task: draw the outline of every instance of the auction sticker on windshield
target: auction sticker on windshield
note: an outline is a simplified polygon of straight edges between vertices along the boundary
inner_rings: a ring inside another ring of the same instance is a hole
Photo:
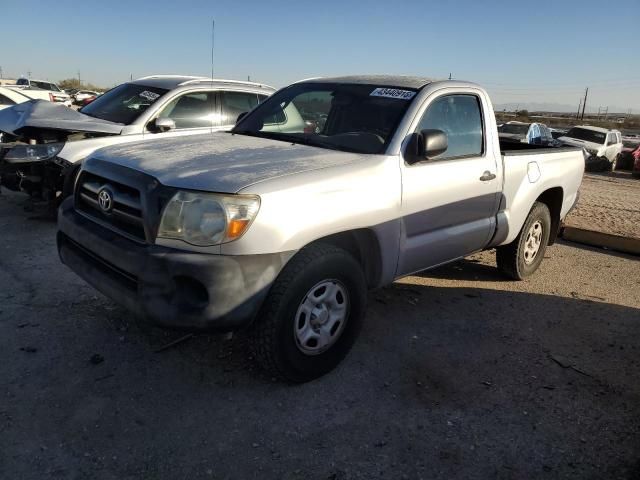
[[[370,96],[380,97],[393,98],[405,100],[409,100],[415,96],[416,92],[412,91],[404,90],[389,88],[377,88],[372,92],[371,92]]]
[[[139,92],[139,96],[145,99],[153,102],[154,101],[161,95],[146,90],[140,93]]]

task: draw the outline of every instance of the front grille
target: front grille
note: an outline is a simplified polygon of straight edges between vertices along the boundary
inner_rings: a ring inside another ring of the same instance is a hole
[[[133,187],[87,172],[81,172],[76,191],[76,209],[92,219],[137,241],[146,242],[140,191]],[[111,193],[113,204],[110,210],[106,213],[101,207],[99,201],[99,194],[104,188]]]

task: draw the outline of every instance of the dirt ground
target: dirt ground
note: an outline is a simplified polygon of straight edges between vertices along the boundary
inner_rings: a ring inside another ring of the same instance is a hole
[[[580,197],[578,205],[566,220],[566,224],[570,226],[635,238],[640,238],[640,180],[632,178],[630,172],[616,172],[605,173],[586,173],[580,190]]]
[[[495,271],[492,251],[409,279],[372,293],[364,330],[351,354],[336,372],[309,384],[293,386],[277,383],[260,372],[249,358],[242,333],[231,340],[203,334],[156,354],[157,350],[181,334],[139,328],[128,313],[94,291],[58,262],[54,244],[55,224],[27,218],[18,195],[0,195],[0,477],[4,479],[368,479],[640,479],[640,262],[632,257],[565,244],[550,247],[539,272],[527,282],[506,281]]]

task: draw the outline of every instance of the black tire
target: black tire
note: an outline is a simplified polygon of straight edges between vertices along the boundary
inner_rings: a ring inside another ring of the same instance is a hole
[[[496,255],[497,265],[500,270],[511,279],[520,280],[527,278],[537,270],[544,257],[550,234],[551,222],[551,216],[548,208],[544,203],[535,202],[519,234],[513,242],[507,245],[501,246],[496,249]],[[532,261],[529,264],[525,258],[527,238],[532,226],[538,221],[542,227],[541,242],[539,248]]]
[[[359,332],[366,305],[367,288],[365,278],[359,263],[346,251],[331,245],[321,244],[314,244],[303,249],[292,258],[277,278],[273,285],[257,319],[252,326],[249,337],[249,344],[258,363],[270,374],[279,379],[294,383],[308,382],[333,370],[344,358],[351,348]],[[346,294],[347,314],[339,334],[327,349],[312,355],[303,352],[296,339],[296,324],[308,322],[302,315],[297,319],[298,308],[315,286],[324,281],[333,281],[343,287]]]

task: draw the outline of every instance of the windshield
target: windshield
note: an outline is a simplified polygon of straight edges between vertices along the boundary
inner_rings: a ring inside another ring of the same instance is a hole
[[[80,110],[81,113],[97,118],[127,125],[136,120],[147,108],[154,103],[169,90],[160,88],[128,83],[118,86],[98,97],[92,102]]]
[[[16,85],[29,85],[29,83],[28,79],[22,78],[21,78],[16,81]]]
[[[384,88],[374,85],[315,83],[308,82],[293,85],[279,92],[266,100],[238,123],[232,133],[250,135],[332,149],[361,153],[376,154],[383,153],[417,91],[408,89]]]
[[[606,136],[606,134],[604,133],[581,128],[572,128],[564,135],[567,137],[586,141],[599,144],[604,144]]]
[[[524,135],[527,135],[530,125],[528,124],[512,124],[508,123],[500,126],[498,130],[500,133]]]

